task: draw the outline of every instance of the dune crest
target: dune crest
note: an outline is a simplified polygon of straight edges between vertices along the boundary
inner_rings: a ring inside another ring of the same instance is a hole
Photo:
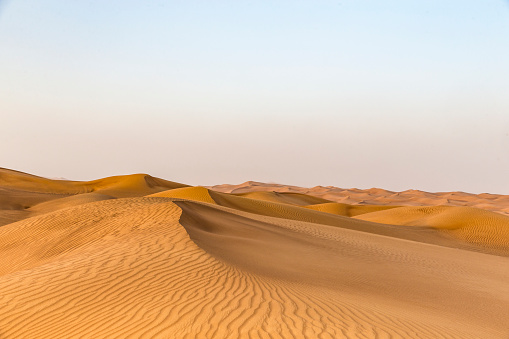
[[[299,187],[249,182],[236,187],[221,184],[221,192],[203,187],[192,187],[141,174],[111,177],[87,182],[52,180],[2,168],[0,177],[0,237],[0,338],[297,338],[508,338],[509,332],[506,321],[509,317],[509,217],[502,214],[470,207],[438,206],[400,206],[413,193],[419,202],[446,199],[452,204],[469,198],[501,202],[503,197],[466,195],[458,193],[435,195],[424,192],[394,192],[378,189],[367,190],[314,187],[304,194]]]
[[[175,188],[188,187],[187,185],[156,178],[146,174],[137,174],[109,177],[91,181],[54,180],[4,168],[0,168],[0,226],[40,214],[52,208],[47,206],[60,206],[59,208],[102,199],[106,196],[114,198],[142,196]],[[69,198],[49,205],[47,202],[63,198]],[[82,197],[70,198],[82,194],[89,194],[87,198]],[[45,202],[47,207],[36,206]]]
[[[365,190],[353,188],[347,189],[330,186],[318,186],[311,188],[306,188],[294,186],[288,186],[276,184],[246,182],[238,185],[233,185],[225,184],[207,187],[215,191],[227,193],[277,192],[286,192],[290,190],[296,193],[300,193],[324,199],[335,202],[358,205],[358,204],[402,206],[420,206],[441,205],[474,207],[509,215],[509,196],[485,193],[479,194],[473,194],[461,192],[441,192],[433,193],[416,190],[408,190],[401,192],[395,192],[378,188],[365,189]]]

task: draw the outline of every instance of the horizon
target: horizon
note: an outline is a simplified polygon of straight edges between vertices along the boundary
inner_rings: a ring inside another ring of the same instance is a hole
[[[0,109],[2,113],[0,157],[2,167],[46,177],[62,177],[80,181],[132,173],[142,173],[187,184],[207,186],[248,181],[271,182],[303,187],[326,186],[360,188],[380,188],[397,192],[413,189],[431,192],[456,192],[509,194],[509,63],[509,7],[507,1],[406,2],[401,0],[386,1],[251,2],[145,2],[123,1],[75,3],[54,0],[43,3],[20,0],[0,2]]]
[[[475,193],[464,191],[426,191],[412,188],[404,190],[391,190],[380,187],[370,187],[366,188],[352,187],[341,187],[330,185],[303,186],[274,182],[265,182],[249,180],[239,183],[222,183],[210,185],[191,185],[191,187],[198,187],[213,188],[219,186],[240,186],[246,184],[260,184],[266,186],[274,185],[284,187],[294,187],[307,189],[311,189],[319,187],[322,188],[336,188],[344,190],[358,190],[362,191],[377,190],[381,190],[393,193],[402,193],[410,191],[429,193],[435,194],[436,193],[461,193],[477,195],[485,194],[492,195],[502,195],[504,194],[491,193],[487,192]],[[148,173],[135,173],[116,175],[92,179],[93,180],[77,180],[61,177],[49,177],[39,176],[36,174],[24,172],[12,169],[4,168],[0,167],[0,169],[4,169],[34,176],[46,179],[55,180],[79,182],[85,182],[104,179],[111,177],[119,176],[142,175],[146,175],[154,177]],[[168,178],[157,177],[157,178],[169,181],[174,181]],[[188,184],[184,182],[178,182],[181,184]]]

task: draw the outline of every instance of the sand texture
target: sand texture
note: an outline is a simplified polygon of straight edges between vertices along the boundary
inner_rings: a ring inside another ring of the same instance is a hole
[[[323,187],[308,188],[251,182],[210,187],[193,187],[141,174],[111,177],[87,182],[53,180],[0,168],[0,280],[0,338],[505,338],[509,338],[509,198],[501,195],[409,191],[397,193],[379,189],[364,190]]]
[[[311,188],[305,188],[293,186],[249,181],[239,185],[230,185],[226,184],[209,187],[213,190],[226,193],[241,194],[254,194],[254,192],[285,193],[299,193],[339,203],[360,205],[405,206],[433,206],[437,205],[452,206],[463,206],[474,207],[509,215],[509,196],[505,195],[491,194],[486,193],[480,194],[473,194],[462,192],[443,192],[433,193],[416,190],[409,190],[401,192],[395,192],[377,188],[373,188],[364,190],[355,188],[347,189],[330,186],[318,186]]]

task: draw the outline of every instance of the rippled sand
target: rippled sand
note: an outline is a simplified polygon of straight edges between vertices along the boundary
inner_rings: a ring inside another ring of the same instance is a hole
[[[210,188],[192,187],[142,174],[113,177],[87,182],[52,180],[0,168],[0,237],[0,338],[414,338],[509,338],[509,235],[508,196],[410,191],[397,193],[379,189],[362,190],[327,187],[305,188],[249,182],[241,185],[221,185]]]

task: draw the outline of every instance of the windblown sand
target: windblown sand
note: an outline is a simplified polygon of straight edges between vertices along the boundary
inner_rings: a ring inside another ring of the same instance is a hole
[[[221,185],[209,188],[189,186],[141,174],[106,178],[88,182],[53,180],[0,168],[0,263],[0,338],[505,338],[509,338],[509,196],[460,193],[394,192],[378,189],[363,190],[328,187],[305,188],[250,182],[239,185]]]

